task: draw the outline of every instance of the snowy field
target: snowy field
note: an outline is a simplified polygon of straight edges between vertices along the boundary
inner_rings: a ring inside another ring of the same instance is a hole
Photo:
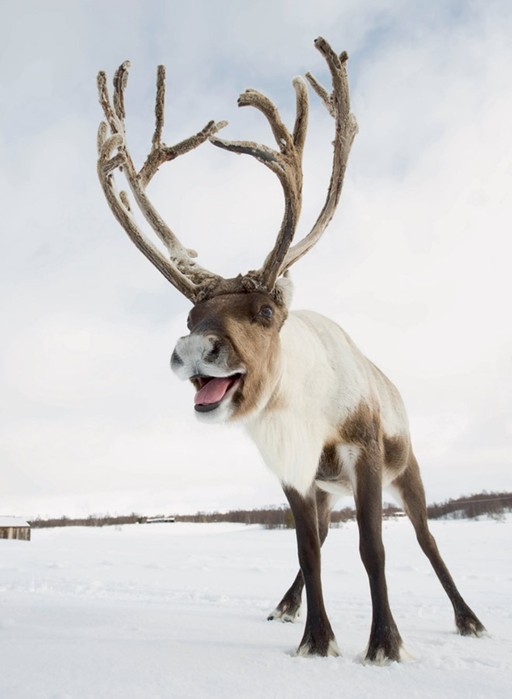
[[[451,607],[416,543],[408,520],[385,522],[388,579],[392,609],[412,661],[380,667],[365,666],[359,661],[368,637],[371,614],[367,581],[358,554],[357,531],[353,523],[331,531],[324,548],[323,573],[327,607],[343,658],[298,658],[292,655],[302,635],[302,623],[266,622],[266,614],[272,610],[296,573],[295,532],[234,525],[196,524],[131,525],[122,527],[34,530],[32,542],[0,541],[0,698],[5,699],[113,699],[342,697],[353,699],[372,697],[400,699],[503,698],[510,696],[512,677],[512,566],[510,550],[512,519],[502,520],[433,522],[432,530],[463,595],[490,631],[488,638],[463,638],[455,634]]]

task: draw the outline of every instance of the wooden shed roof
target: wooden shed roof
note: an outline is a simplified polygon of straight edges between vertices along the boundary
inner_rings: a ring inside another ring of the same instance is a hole
[[[21,517],[8,516],[4,516],[0,515],[0,528],[9,527],[15,527],[13,528],[19,527],[21,528],[30,527],[29,523]]]

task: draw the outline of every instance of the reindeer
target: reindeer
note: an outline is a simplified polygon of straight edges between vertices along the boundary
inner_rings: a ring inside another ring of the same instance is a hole
[[[178,291],[194,304],[187,321],[189,334],[177,340],[170,362],[175,375],[195,386],[194,410],[200,420],[208,422],[237,422],[243,425],[282,486],[295,520],[300,570],[269,619],[296,621],[305,585],[307,602],[305,629],[297,653],[302,656],[340,655],[324,605],[320,571],[320,550],[328,532],[331,509],[338,496],[352,491],[356,502],[361,557],[369,578],[373,615],[366,657],[367,662],[400,661],[403,644],[389,606],[385,574],[385,555],[382,540],[382,487],[390,486],[413,523],[418,541],[453,605],[456,626],[460,634],[480,636],[486,629],[460,595],[429,530],[424,489],[411,444],[406,413],[397,388],[359,350],[338,324],[314,312],[289,310],[292,290],[287,271],[317,243],[333,216],[340,197],[348,157],[358,126],[350,110],[346,52],[337,55],[322,37],[314,43],[326,61],[333,82],[330,93],[308,72],[305,77],[335,121],[331,178],[325,202],[312,229],[302,240],[292,245],[301,210],[302,158],[308,119],[308,88],[303,78],[295,77],[296,117],[292,133],[287,129],[270,98],[249,88],[239,97],[238,106],[251,106],[264,114],[276,140],[277,150],[251,141],[225,141],[216,134],[227,123],[210,121],[201,131],[172,147],[162,141],[165,83],[165,67],[158,67],[155,112],[155,128],[150,151],[140,170],[136,169],[126,143],[124,96],[130,63],[123,63],[115,74],[113,100],[109,95],[105,72],[98,74],[99,98],[107,121],[100,124],[98,140],[98,176],[111,210],[132,241]],[[195,251],[187,250],[160,216],[146,194],[146,188],[160,166],[208,141],[225,150],[254,157],[278,176],[284,195],[284,217],[274,245],[260,269],[224,279],[197,264]],[[168,259],[141,230],[132,213],[126,193],[116,190],[114,171],[123,172],[142,215],[168,251]]]

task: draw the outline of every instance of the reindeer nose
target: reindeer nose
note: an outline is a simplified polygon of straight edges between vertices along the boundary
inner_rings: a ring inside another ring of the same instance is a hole
[[[214,364],[219,358],[222,352],[223,344],[221,338],[214,334],[204,335],[196,333],[180,338],[177,342],[171,356],[171,368],[176,374],[182,378],[188,378],[193,375],[208,373],[205,369],[205,365]]]
[[[210,350],[205,352],[204,359],[207,362],[211,362],[215,361],[218,357],[220,353],[221,349],[221,343],[220,339],[215,336],[211,335],[206,338],[210,345]]]
[[[175,347],[172,353],[170,361],[170,365],[173,372],[182,378],[187,378],[186,374],[182,377],[179,375],[187,370],[185,366],[189,352],[187,352],[187,348],[189,336],[185,336],[178,339]]]
[[[171,364],[171,368],[174,370],[179,367],[183,366],[184,362],[177,351],[177,348],[175,348],[172,353],[170,362]]]

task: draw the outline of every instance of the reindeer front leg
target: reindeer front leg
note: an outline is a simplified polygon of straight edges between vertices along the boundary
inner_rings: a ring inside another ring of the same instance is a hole
[[[304,585],[304,577],[300,568],[292,584],[283,596],[276,608],[268,615],[267,620],[271,621],[276,620],[284,622],[295,622],[299,617],[300,610]],[[332,504],[332,496],[316,487],[315,492],[319,538],[320,538],[320,546],[322,546],[328,534]]]
[[[302,496],[294,488],[283,488],[290,505],[295,521],[299,561],[306,588],[307,612],[304,635],[297,651],[298,655],[309,656],[313,655],[328,656],[336,656],[340,655],[336,640],[326,613],[322,595],[320,552],[321,545],[318,524],[316,499],[313,491],[306,496]]]
[[[367,455],[361,457],[356,467],[356,481],[354,492],[356,503],[360,542],[360,554],[369,578],[372,604],[372,622],[369,642],[365,660],[380,664],[389,661],[399,661],[402,641],[390,609],[385,574],[385,554],[382,539],[382,470],[378,456],[371,457]]]

